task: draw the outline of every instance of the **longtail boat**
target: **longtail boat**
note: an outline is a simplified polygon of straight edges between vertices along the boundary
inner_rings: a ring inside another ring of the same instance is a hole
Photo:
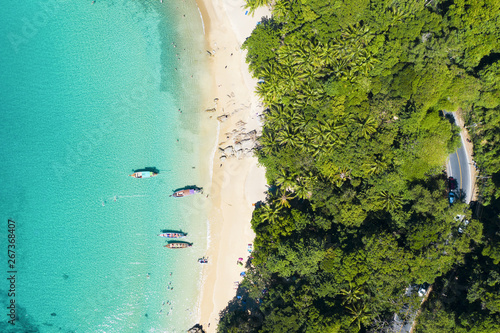
[[[201,192],[203,190],[200,188],[195,188],[191,189],[187,189],[179,190],[173,193],[172,197],[183,197],[196,194]]]
[[[165,247],[173,249],[183,248],[187,248],[192,246],[192,243],[182,242],[171,242],[164,246]]]
[[[166,238],[182,238],[186,236],[188,234],[181,232],[165,232],[167,233],[162,233],[158,234],[158,236]]]
[[[138,171],[128,176],[130,176],[136,178],[148,178],[153,177],[158,175],[159,174],[151,171]]]

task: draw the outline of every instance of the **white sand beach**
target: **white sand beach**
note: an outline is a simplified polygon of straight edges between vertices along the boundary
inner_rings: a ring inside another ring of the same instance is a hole
[[[256,136],[260,135],[262,106],[254,92],[257,80],[252,78],[245,62],[245,53],[240,47],[262,16],[270,16],[268,8],[260,8],[253,17],[245,14],[244,1],[218,0],[198,0],[205,28],[207,49],[211,54],[209,61],[212,74],[212,92],[208,94],[207,109],[216,107],[216,111],[210,113],[212,121],[218,121],[219,127],[218,147],[215,152],[211,190],[212,210],[210,214],[210,244],[207,255],[210,262],[204,267],[201,297],[201,316],[200,323],[207,332],[215,332],[220,312],[236,294],[235,283],[242,280],[240,275],[244,268],[237,264],[238,258],[247,259],[249,255],[248,244],[252,244],[254,236],[250,223],[254,203],[265,198],[266,184],[265,169],[258,166],[258,161],[248,150]],[[226,154],[222,154],[219,148],[226,148]]]

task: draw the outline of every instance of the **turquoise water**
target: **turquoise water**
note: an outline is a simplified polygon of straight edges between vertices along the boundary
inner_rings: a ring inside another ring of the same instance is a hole
[[[9,0],[3,4],[0,14],[0,130],[2,171],[0,175],[1,265],[0,301],[4,309],[0,318],[0,332],[181,332],[196,323],[200,268],[195,259],[205,254],[207,239],[206,213],[208,204],[205,196],[176,199],[169,197],[173,189],[188,185],[207,186],[207,154],[201,147],[199,100],[203,75],[204,53],[201,22],[194,2],[124,1],[80,1],[50,0],[21,3]],[[15,219],[15,297],[8,297],[7,264],[8,218]],[[183,229],[194,246],[188,249],[172,250],[163,247],[165,241],[156,236],[161,229]],[[127,176],[134,169],[154,166],[162,171],[156,178],[136,179]],[[15,300],[17,317],[15,326],[8,324],[6,305]]]

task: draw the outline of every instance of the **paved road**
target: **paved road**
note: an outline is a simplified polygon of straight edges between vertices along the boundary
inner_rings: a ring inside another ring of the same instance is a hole
[[[465,195],[465,202],[469,204],[472,196],[471,167],[471,162],[468,157],[465,147],[464,138],[460,132],[461,145],[454,153],[450,154],[447,163],[447,172],[449,177],[454,177],[457,181],[457,189],[461,189]],[[410,333],[412,330],[414,321],[418,314],[418,308],[413,314],[411,318],[404,322],[400,319],[398,314],[395,314],[392,328],[394,332],[403,333]],[[454,113],[450,112],[444,111],[445,114],[454,117]],[[433,287],[427,291],[425,298],[427,298]],[[407,308],[406,315],[411,311]]]
[[[471,162],[468,157],[466,151],[464,141],[462,134],[460,134],[461,140],[461,145],[454,153],[450,154],[449,159],[447,164],[448,176],[453,177],[457,180],[457,189],[461,189],[465,195],[465,202],[468,203],[470,202],[472,194],[472,185],[470,168],[471,166]],[[453,116],[453,113],[447,113],[450,114]]]

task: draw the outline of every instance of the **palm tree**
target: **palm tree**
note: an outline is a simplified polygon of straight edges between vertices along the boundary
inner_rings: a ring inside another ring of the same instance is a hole
[[[284,21],[286,21],[287,17],[289,16],[292,5],[291,1],[283,0],[275,3],[273,7],[273,13],[272,11],[273,16]]]
[[[306,128],[309,122],[305,116],[300,112],[295,112],[293,117],[292,120],[293,127],[297,129],[297,131],[299,131],[303,132]]]
[[[392,21],[389,26],[389,27],[392,26],[397,23],[400,22],[404,21],[404,19],[410,15],[410,13],[406,8],[396,7],[392,7]]]
[[[283,130],[279,131],[277,135],[277,138],[280,144],[284,145],[288,145],[292,147],[296,147],[297,145],[297,134],[291,126],[287,124],[283,129]]]
[[[280,78],[285,86],[286,86],[286,90],[295,90],[299,84],[299,81],[301,77],[295,68],[291,67],[285,67],[282,72],[280,76]]]
[[[367,307],[366,304],[360,303],[355,303],[355,304],[348,306],[346,306],[346,308],[350,313],[352,316],[351,324],[353,323],[357,323],[358,329],[359,330],[361,329],[361,325],[368,321],[369,319],[369,312]]]
[[[266,110],[265,115],[266,120],[268,123],[275,124],[279,122],[282,117],[282,106],[280,105],[273,105]],[[269,126],[272,127],[274,126]]]
[[[279,105],[270,107],[269,111],[266,115],[267,124],[269,128],[271,128],[275,131],[279,130],[290,124],[292,117],[293,119],[293,114],[284,109],[282,105]]]
[[[336,173],[334,178],[336,186],[341,187],[346,180],[351,178],[350,177],[351,170],[345,167],[339,167],[338,172],[339,173]]]
[[[265,104],[270,105],[275,105],[280,100],[283,95],[284,91],[284,86],[279,79],[279,74],[270,77],[263,83],[257,85],[256,91],[258,95],[262,98]]]
[[[339,58],[340,50],[341,48],[336,39],[334,39],[328,43],[324,48],[323,53],[324,55],[325,65],[330,66],[332,66],[335,61]]]
[[[344,289],[341,289],[340,294],[342,294],[344,299],[342,302],[342,305],[346,304],[346,303],[350,305],[354,304],[361,300],[361,297],[364,293],[362,289],[363,288],[357,287],[353,288],[353,284],[349,281],[349,288],[348,290]]]
[[[263,99],[264,103],[268,105],[272,105],[279,101],[285,90],[281,77],[283,77],[283,67],[277,66],[273,63],[264,66],[259,72],[257,76],[263,80],[264,82],[258,84],[256,90],[257,94]]]
[[[306,63],[307,63],[308,58],[310,51],[310,42],[302,39],[301,39],[297,41],[292,45],[293,50],[294,64],[296,65],[300,65]]]
[[[364,164],[363,167],[368,175],[376,175],[382,173],[388,167],[388,163],[386,161],[385,155],[380,156],[382,157],[377,157],[373,162]]]
[[[318,107],[320,101],[323,97],[324,96],[324,92],[322,89],[314,87],[310,85],[306,85],[303,90],[302,90],[300,95],[297,96],[299,100],[302,100],[303,104],[306,105],[310,106],[314,108]]]
[[[317,124],[314,124],[311,129],[310,132],[310,142],[307,142],[307,143],[306,147],[308,152],[314,156],[315,156],[321,152],[323,152],[328,143],[325,133],[323,132]]]
[[[315,67],[324,67],[326,64],[326,49],[324,45],[320,42],[316,43],[311,45],[311,53],[310,64]]]
[[[267,80],[274,76],[277,71],[279,70],[277,66],[275,66],[275,64],[271,62],[272,63],[267,64],[262,68],[258,74],[258,76],[266,81]]]
[[[290,194],[285,190],[282,190],[280,194],[277,199],[278,199],[278,203],[277,201],[278,206],[283,207],[289,208],[291,207],[289,201],[295,198],[295,196]]]
[[[276,180],[277,185],[281,186],[282,187],[286,190],[293,189],[296,184],[297,176],[294,174],[289,174],[285,169],[281,168],[280,173]]]
[[[361,65],[360,70],[361,71],[366,75],[373,69],[375,64],[379,62],[380,61],[372,56],[371,56]]]
[[[320,126],[321,130],[326,132],[335,134],[335,136],[337,136],[336,133],[337,133],[346,125],[342,124],[339,124],[337,119],[329,119],[321,121]]]
[[[380,207],[384,210],[391,212],[402,207],[402,202],[401,198],[396,196],[392,193],[390,193],[386,191],[382,191],[378,193],[378,198],[377,202]]]
[[[369,139],[372,134],[376,132],[377,124],[376,120],[370,115],[364,119],[359,117],[357,121],[360,135],[364,137],[365,139]]]
[[[272,205],[265,205],[262,207],[263,211],[261,214],[261,218],[262,217],[264,221],[267,221],[272,224],[276,222],[279,218],[279,210],[283,207],[275,207]]]
[[[271,0],[246,0],[246,2],[244,8],[249,10],[249,13],[253,16],[254,13],[257,8],[263,6],[268,5],[273,1]]]
[[[259,149],[265,154],[269,154],[273,153],[276,146],[276,142],[275,133],[274,131],[264,130],[262,134],[258,139],[258,141],[260,145]]]
[[[321,69],[322,68],[309,66],[304,70],[303,76],[306,80],[308,82],[316,81],[318,79],[324,76],[325,75]]]
[[[333,73],[337,78],[341,78],[345,77],[347,69],[347,60],[345,59],[340,55],[338,57],[332,60],[331,68]]]
[[[304,181],[310,187],[312,187],[318,180],[318,176],[313,173],[313,172],[309,170],[309,171],[302,172],[306,174],[301,177],[301,181]]]
[[[317,157],[318,155],[319,154],[324,152],[324,145],[316,142],[315,140],[314,142],[310,142],[304,147],[306,152],[313,156],[313,157]]]
[[[349,26],[342,32],[342,37],[346,38],[348,40],[352,43],[358,44],[360,41],[362,44],[366,44],[366,39],[371,35],[368,26],[364,26],[359,23],[357,23],[357,24]]]
[[[295,187],[294,190],[297,197],[304,200],[309,199],[311,198],[312,194],[310,190],[310,184],[306,181],[302,179],[301,180],[297,182]]]
[[[284,65],[287,66],[293,66],[295,58],[294,57],[294,52],[293,48],[289,45],[283,45],[283,46],[279,48],[277,52],[278,58],[279,63]]]

